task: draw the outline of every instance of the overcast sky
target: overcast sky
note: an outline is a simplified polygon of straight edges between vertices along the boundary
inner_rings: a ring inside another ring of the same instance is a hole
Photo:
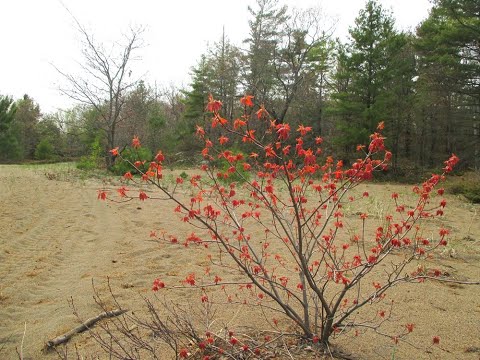
[[[141,58],[137,68],[138,75],[147,71],[145,78],[149,84],[156,81],[159,86],[188,86],[190,68],[195,65],[208,44],[219,40],[224,26],[226,34],[233,43],[238,44],[248,35],[248,16],[247,5],[255,5],[255,0],[129,0],[63,0],[63,2],[88,31],[94,34],[96,39],[105,43],[120,39],[122,33],[130,26],[143,25],[146,30],[143,37],[146,45],[138,54]],[[16,100],[27,93],[40,104],[41,110],[45,113],[72,106],[72,102],[57,90],[64,83],[52,64],[68,72],[77,72],[80,59],[81,39],[72,19],[59,0],[1,0],[0,31],[2,35],[0,58],[0,94],[13,96]],[[345,38],[360,9],[364,7],[365,0],[284,0],[288,6],[301,8],[320,6],[329,17],[338,19],[336,36]],[[426,17],[431,6],[429,0],[379,0],[383,7],[392,11],[398,28],[404,30],[413,29]]]

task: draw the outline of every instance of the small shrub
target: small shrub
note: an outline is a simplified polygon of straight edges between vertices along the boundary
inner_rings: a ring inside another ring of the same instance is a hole
[[[91,150],[89,156],[82,156],[80,160],[77,164],[77,168],[81,170],[92,170],[98,168],[100,165],[101,160],[103,151],[102,152],[101,139],[99,134],[91,145]]]
[[[134,167],[131,165],[138,161],[145,164],[147,166],[143,169],[143,164],[140,167],[141,170],[145,170],[148,168],[148,162],[152,160],[153,157],[151,152],[148,148],[142,147],[132,148],[134,147],[126,147],[121,153],[121,157],[117,158],[111,170],[114,174],[118,175],[122,175],[130,171],[133,175],[134,174],[139,172],[132,168]]]
[[[240,161],[236,160],[232,162],[225,158],[223,158],[218,161],[217,168],[224,174],[228,174],[228,176],[219,177],[220,181],[225,184],[237,183],[242,184],[250,180],[250,172],[244,168],[243,164]],[[243,158],[247,158],[243,152],[233,149],[232,152],[238,159]]]
[[[54,149],[53,146],[48,139],[44,138],[46,139],[42,139],[36,147],[35,152],[35,158],[38,160],[48,160],[52,158]]]
[[[480,203],[480,175],[475,173],[469,173],[452,179],[446,184],[446,189],[449,193],[457,195],[462,195],[469,201],[473,203]]]
[[[202,172],[189,177],[189,182],[179,176],[173,188],[158,181],[164,167],[165,156],[160,150],[152,161],[143,165],[138,138],[132,140],[133,149],[119,153],[118,148],[110,151],[128,165],[140,160],[135,169],[143,174],[141,187],[133,192],[122,185],[117,191],[122,201],[156,201],[164,199],[172,201],[180,222],[191,224],[195,232],[188,234],[170,234],[163,230],[152,231],[150,236],[160,242],[185,249],[201,246],[214,249],[209,256],[209,264],[203,271],[188,273],[180,284],[166,272],[153,281],[152,290],[165,292],[192,289],[198,297],[199,305],[209,310],[212,305],[230,306],[242,304],[251,308],[261,308],[268,325],[264,332],[273,331],[277,334],[295,334],[298,339],[321,349],[328,349],[332,337],[351,330],[368,328],[377,331],[391,312],[383,309],[374,320],[362,313],[362,308],[371,305],[390,306],[385,295],[391,288],[403,283],[420,283],[428,280],[456,282],[438,269],[414,265],[420,260],[430,259],[437,249],[446,246],[449,230],[441,226],[432,238],[423,237],[421,223],[443,216],[446,204],[440,184],[459,160],[454,154],[446,162],[441,174],[434,174],[422,184],[413,188],[416,200],[408,203],[397,193],[390,194],[395,211],[378,217],[365,207],[369,193],[356,194],[354,189],[361,183],[371,180],[375,172],[386,171],[392,155],[385,147],[382,131],[385,124],[380,123],[367,146],[358,148],[360,159],[348,166],[331,156],[323,158],[322,138],[314,135],[311,127],[300,125],[295,129],[287,123],[277,123],[262,106],[256,113],[246,109],[254,106],[249,95],[240,100],[245,108],[243,116],[232,121],[222,118],[220,111],[222,103],[210,96],[206,110],[213,115],[208,127],[197,126],[197,136],[204,142]],[[210,353],[223,354],[226,349],[230,350],[229,358],[244,358],[242,354],[258,355],[231,331],[225,332],[226,345],[215,342],[208,327],[204,333],[206,337],[190,336],[188,342],[171,336],[180,320],[189,319],[191,315],[188,310],[172,324],[173,329],[162,327],[163,341],[170,344],[178,357],[187,357],[196,350],[209,358]],[[395,341],[401,340],[414,330],[414,323],[406,323],[400,330],[384,335]],[[228,146],[242,141],[257,148],[247,156]],[[262,123],[270,125],[260,138],[251,129]],[[98,199],[110,199],[110,189],[105,188],[98,191]],[[357,210],[355,220],[344,210],[352,206]],[[193,194],[186,198],[181,188],[184,183]],[[266,311],[275,311],[275,318],[270,318]],[[213,291],[214,287],[222,292],[218,297]],[[217,134],[213,135],[208,130],[216,127]],[[289,328],[278,325],[289,322]]]
[[[90,157],[86,156],[82,156],[77,164],[77,168],[81,170],[92,170],[96,168],[97,166],[96,162],[91,161]]]

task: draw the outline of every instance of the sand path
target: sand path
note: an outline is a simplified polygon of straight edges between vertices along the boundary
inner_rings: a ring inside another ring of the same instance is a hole
[[[166,228],[182,237],[191,232],[190,228],[178,221],[170,206],[161,206],[153,201],[118,204],[98,201],[96,190],[102,185],[99,179],[79,180],[70,166],[8,166],[0,165],[0,359],[15,359],[23,341],[23,354],[25,359],[57,359],[56,354],[42,352],[45,342],[75,327],[78,323],[68,302],[72,298],[80,314],[85,318],[97,315],[101,310],[93,299],[92,278],[100,291],[105,293],[108,277],[117,297],[124,307],[137,311],[144,307],[140,295],[151,294],[151,282],[159,275],[181,280],[187,272],[205,266],[205,255],[200,250],[184,251],[181,246],[164,248],[148,239],[150,229]],[[403,290],[392,290],[392,296],[398,303],[398,323],[403,324],[413,318],[419,329],[412,334],[412,342],[421,343],[422,353],[417,348],[407,346],[396,351],[397,358],[479,359],[480,350],[480,302],[478,287],[440,285],[432,282],[422,288],[412,285]],[[440,264],[454,274],[470,279],[480,278],[480,207],[466,204],[458,199],[448,196],[449,214],[445,224],[455,233],[452,248],[457,250],[458,256],[440,258]],[[392,344],[384,339],[366,335],[357,339],[338,340],[341,346],[362,359],[392,358]],[[384,193],[387,199],[391,190],[407,192],[406,187],[394,185],[369,185],[371,193]],[[86,349],[94,344],[87,333],[71,339],[81,348]],[[441,336],[446,351],[430,349],[432,331]],[[244,319],[254,327],[256,321],[254,317]],[[180,293],[178,301],[189,301]]]
[[[130,227],[132,222],[122,221],[127,214],[111,209],[111,205],[97,201],[96,194],[98,183],[48,180],[44,171],[8,166],[0,166],[0,300],[0,348],[4,347],[9,358],[15,353],[15,347],[19,350],[25,330],[23,353],[35,359],[42,355],[39,351],[47,340],[75,326],[77,322],[67,301],[72,297],[80,312],[89,317],[98,314],[99,310],[92,298],[93,292],[91,282],[93,277],[103,287],[107,277],[121,281],[128,269],[122,268],[122,262],[128,262],[135,269],[135,260],[151,251],[153,244],[145,244],[135,251],[128,252],[129,245],[136,234]],[[136,284],[130,283],[132,287],[138,284],[146,290],[150,285],[150,277],[142,277]]]

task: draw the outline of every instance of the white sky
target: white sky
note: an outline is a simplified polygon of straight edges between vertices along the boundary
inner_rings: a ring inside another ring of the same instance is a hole
[[[145,80],[152,84],[156,81],[158,86],[187,86],[190,80],[189,73],[191,68],[205,51],[207,43],[212,43],[220,39],[223,25],[227,35],[232,42],[239,45],[248,34],[248,16],[247,5],[255,5],[255,0],[70,0],[62,1],[83,25],[100,41],[119,40],[121,34],[131,25],[142,25],[147,29],[143,36],[146,46],[137,53],[141,58],[138,64],[137,75],[146,72]],[[52,112],[59,108],[68,108],[74,104],[68,99],[57,90],[63,83],[62,77],[56,71],[51,64],[71,73],[78,71],[77,61],[81,61],[81,38],[71,18],[59,0],[0,0],[0,32],[2,36],[0,44],[0,94],[12,96],[17,99],[28,93],[39,104],[43,113]],[[320,5],[327,15],[338,18],[336,35],[344,38],[366,0],[283,0],[290,7],[302,8]],[[413,29],[426,17],[431,6],[429,0],[378,0],[384,8],[392,10],[398,29]]]

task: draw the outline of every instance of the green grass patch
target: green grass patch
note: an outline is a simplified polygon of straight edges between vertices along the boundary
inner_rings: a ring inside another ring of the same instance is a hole
[[[446,192],[457,195],[462,195],[469,201],[476,204],[480,203],[480,173],[476,172],[468,172],[470,173],[465,173],[459,176],[455,176],[448,178],[445,186]]]

